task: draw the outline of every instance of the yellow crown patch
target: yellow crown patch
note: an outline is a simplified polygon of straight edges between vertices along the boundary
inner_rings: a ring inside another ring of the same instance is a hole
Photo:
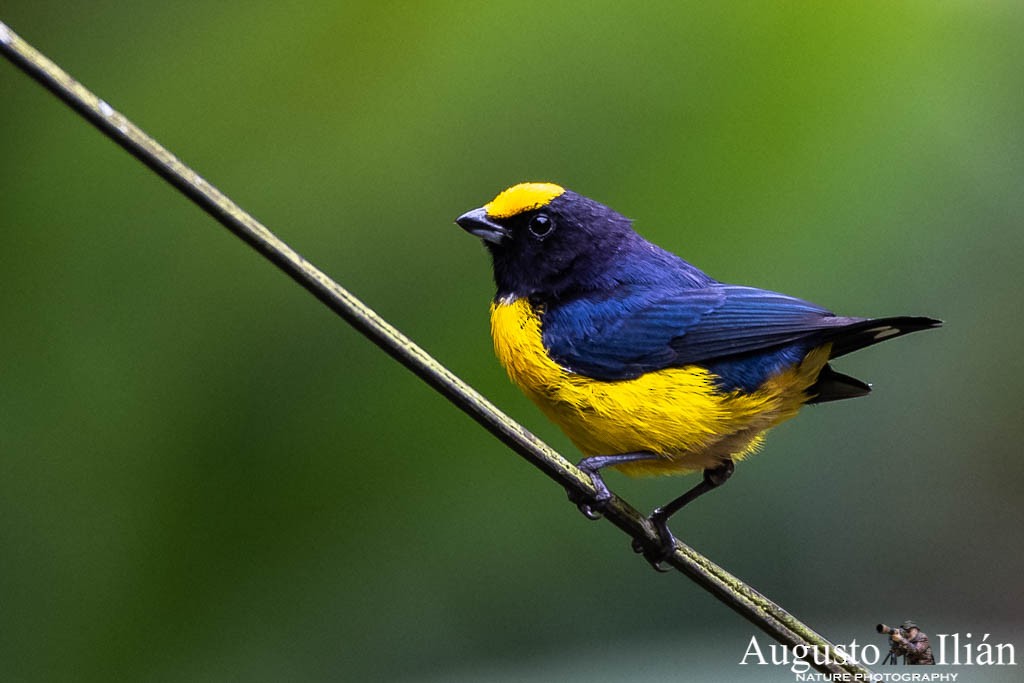
[[[564,188],[556,184],[544,182],[532,182],[514,185],[497,195],[494,200],[484,206],[488,216],[492,218],[506,218],[547,205],[551,201],[565,192]]]

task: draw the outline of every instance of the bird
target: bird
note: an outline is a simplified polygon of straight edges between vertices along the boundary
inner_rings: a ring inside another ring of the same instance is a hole
[[[938,319],[906,316],[873,318],[839,316],[817,304],[776,292],[717,281],[682,258],[646,240],[633,229],[632,221],[603,204],[551,182],[524,182],[505,189],[491,201],[458,217],[454,223],[481,240],[490,254],[497,291],[490,305],[490,330],[496,355],[512,381],[585,455],[576,467],[591,478],[596,495],[569,494],[586,516],[597,520],[612,497],[601,471],[610,467],[630,476],[703,473],[702,481],[649,515],[657,535],[657,545],[633,545],[658,570],[677,545],[667,521],[697,497],[726,483],[736,464],[759,449],[769,429],[795,416],[804,405],[865,396],[872,389],[867,383],[834,370],[830,361],[876,343],[942,325]]]

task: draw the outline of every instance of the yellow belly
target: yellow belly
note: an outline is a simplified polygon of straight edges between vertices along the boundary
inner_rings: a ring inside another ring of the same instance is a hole
[[[741,459],[758,448],[766,430],[795,415],[808,397],[807,391],[829,358],[829,345],[812,350],[799,365],[772,376],[755,393],[721,392],[714,384],[715,375],[696,365],[650,372],[632,380],[601,382],[570,372],[550,359],[543,346],[540,318],[526,299],[495,303],[491,306],[491,327],[496,353],[514,383],[554,421],[586,456],[644,451],[660,455],[659,459],[633,462],[617,468],[630,475],[685,473],[716,466],[726,458]]]

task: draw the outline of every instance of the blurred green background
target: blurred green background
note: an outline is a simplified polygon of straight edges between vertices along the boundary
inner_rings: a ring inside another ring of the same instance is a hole
[[[853,315],[920,314],[943,318],[947,326],[844,358],[838,367],[875,385],[870,398],[814,408],[772,433],[764,453],[741,466],[731,484],[676,520],[680,536],[838,642],[884,643],[872,626],[915,617],[929,633],[973,631],[1024,649],[1022,524],[1021,295],[1024,200],[1024,7],[1015,2],[823,3],[620,3],[55,2],[7,0],[0,17],[478,389],[575,461],[573,447],[508,382],[490,350],[486,307],[493,292],[487,254],[451,220],[520,180],[554,180],[635,217],[639,231],[721,279],[784,291]],[[755,630],[683,577],[655,575],[610,525],[585,521],[557,488],[12,66],[0,63],[0,680],[309,681],[793,680],[787,670],[736,666]],[[611,486],[643,510],[665,501],[695,479],[631,480],[612,474]],[[1018,680],[1018,667],[971,672],[969,680]]]

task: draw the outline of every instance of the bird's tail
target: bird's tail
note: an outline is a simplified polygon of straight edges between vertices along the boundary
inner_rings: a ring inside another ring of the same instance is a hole
[[[830,358],[836,358],[883,341],[914,332],[942,326],[942,321],[926,317],[896,317],[862,320],[835,330],[829,337],[832,347]]]
[[[855,378],[835,371],[830,365],[826,364],[821,371],[815,383],[806,392],[813,397],[807,401],[808,405],[863,396],[871,392],[871,386]]]
[[[834,333],[828,337],[832,344],[830,359],[839,357],[877,343],[913,332],[941,326],[941,321],[925,317],[913,317],[904,316],[887,318],[860,320],[836,329]],[[808,393],[812,398],[806,402],[812,404],[857,397],[870,393],[871,389],[870,385],[853,377],[836,372],[830,365],[826,364],[820,373],[814,385],[809,388]]]

